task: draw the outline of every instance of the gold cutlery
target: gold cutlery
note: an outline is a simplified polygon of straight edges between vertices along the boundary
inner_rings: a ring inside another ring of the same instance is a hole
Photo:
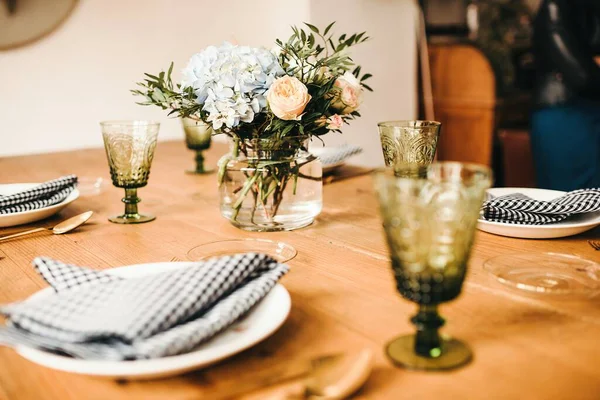
[[[598,251],[600,251],[600,241],[595,241],[589,240],[588,243],[593,248]]]
[[[53,234],[63,234],[71,231],[80,226],[89,220],[93,214],[92,210],[70,218],[58,224],[52,228],[37,228],[13,234],[2,237],[0,237],[0,241],[2,241],[26,235],[38,232],[46,231],[51,230]]]
[[[373,352],[369,349],[362,350],[348,353],[318,357],[310,362],[305,375],[298,379],[252,393],[240,398],[244,400],[257,400],[312,399],[344,399],[356,392],[367,380],[371,372],[373,364]]]

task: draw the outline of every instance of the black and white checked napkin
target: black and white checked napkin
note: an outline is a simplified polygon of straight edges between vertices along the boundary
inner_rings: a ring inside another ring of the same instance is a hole
[[[67,354],[77,358],[101,360],[126,360],[154,358],[175,355],[187,352],[230,326],[268,294],[280,277],[288,271],[288,267],[263,254],[248,253],[212,259],[172,271],[126,279],[103,272],[66,264],[47,258],[35,258],[34,267],[55,290],[54,294],[38,299],[30,299],[0,307],[0,313],[7,317],[7,325],[0,328],[0,343],[11,346],[22,345]]]
[[[344,161],[350,157],[361,153],[364,150],[360,147],[355,145],[346,144],[338,146],[318,148],[313,151],[311,150],[321,161],[323,167],[327,167],[338,163]]]
[[[573,215],[586,213],[600,211],[600,188],[593,189],[582,189],[573,191],[550,201],[545,201],[535,200],[521,193],[515,193],[491,198],[484,202],[482,209],[482,217],[486,220],[496,222],[530,225],[539,225],[555,223],[566,219]]]
[[[61,202],[67,198],[72,191],[76,188],[78,178],[74,175],[69,175],[48,181],[25,191],[5,196],[0,196],[0,214],[9,214],[44,208]]]

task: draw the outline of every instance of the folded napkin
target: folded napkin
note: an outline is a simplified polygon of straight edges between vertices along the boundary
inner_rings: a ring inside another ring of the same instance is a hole
[[[550,201],[545,201],[535,200],[521,193],[515,193],[488,199],[482,206],[482,214],[483,218],[489,221],[517,224],[536,225],[540,225],[554,223],[562,221],[575,214],[579,214],[598,211],[600,210],[600,188],[596,189],[582,189],[573,191]]]
[[[68,197],[70,193],[74,190],[77,184],[77,177],[74,175],[70,175],[49,181],[22,192],[17,193],[5,196],[0,196],[0,214],[8,214],[38,209],[50,206],[61,202]]]
[[[154,358],[175,355],[189,351],[231,325],[268,294],[280,277],[288,271],[288,267],[262,254],[249,253],[212,259],[172,271],[126,279],[103,272],[66,264],[47,258],[35,258],[34,267],[55,290],[54,294],[38,299],[30,299],[0,307],[0,313],[7,317],[7,325],[0,328],[0,343],[11,346],[22,345],[67,354],[77,358],[101,360],[125,360]]]
[[[314,153],[321,161],[323,166],[326,167],[330,165],[336,164],[345,160],[350,157],[360,153],[364,150],[361,147],[353,145],[346,144],[341,146],[331,147],[325,147],[315,150]]]

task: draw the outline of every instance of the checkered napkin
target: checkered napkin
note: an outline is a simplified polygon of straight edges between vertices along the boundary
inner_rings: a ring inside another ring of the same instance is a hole
[[[7,325],[0,328],[0,343],[11,346],[22,345],[70,355],[77,358],[103,360],[125,360],[155,358],[180,354],[191,350],[231,325],[268,294],[280,277],[288,271],[288,267],[263,254],[248,253],[212,259],[172,271],[126,279],[103,272],[65,264],[48,258],[36,258],[33,264],[37,271],[55,290],[54,294],[38,299],[30,299],[0,307],[0,312],[7,317]]]
[[[326,167],[343,161],[350,157],[360,153],[364,150],[361,147],[353,145],[346,144],[341,146],[331,147],[325,147],[318,150],[317,154],[323,166]]]
[[[515,224],[534,225],[550,224],[562,221],[575,214],[579,214],[598,211],[600,210],[600,189],[583,189],[570,192],[558,198],[548,201],[543,201],[535,200],[521,193],[515,193],[488,199],[482,206],[482,217],[489,221]]]
[[[8,214],[21,212],[38,209],[50,206],[61,202],[68,197],[70,193],[74,190],[77,184],[77,178],[74,174],[49,181],[22,192],[17,193],[5,196],[0,196],[0,214]]]

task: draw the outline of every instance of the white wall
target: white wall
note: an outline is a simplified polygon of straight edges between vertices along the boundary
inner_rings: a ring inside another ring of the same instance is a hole
[[[353,49],[352,57],[366,72],[370,72],[374,75],[368,82],[375,92],[365,92],[363,105],[359,110],[362,116],[343,129],[343,135],[328,134],[324,140],[328,144],[348,142],[362,146],[365,152],[353,162],[371,166],[384,165],[376,123],[381,121],[399,119],[411,119],[416,117],[417,110],[416,83],[416,31],[417,9],[416,2],[405,0],[311,0],[310,16],[312,22],[320,26],[325,26],[335,19],[337,32],[348,33],[367,31],[371,39]]]
[[[102,145],[98,122],[107,119],[157,119],[163,122],[160,135],[161,140],[183,137],[177,120],[168,120],[162,110],[138,106],[129,91],[145,72],[155,72],[167,67],[172,59],[180,70],[193,53],[210,44],[217,44],[225,40],[236,40],[242,44],[271,46],[276,37],[285,38],[289,35],[289,25],[309,21],[324,25],[334,19],[344,31],[368,30],[373,39],[356,51],[354,58],[375,75],[372,83],[377,92],[366,97],[363,111],[364,118],[345,130],[344,141],[362,144],[368,148],[361,161],[370,164],[381,162],[375,123],[380,119],[413,117],[415,110],[414,77],[414,7],[411,0],[222,0],[216,1],[184,0],[81,0],[72,15],[56,32],[44,39],[26,47],[0,53],[0,156],[53,151]]]

